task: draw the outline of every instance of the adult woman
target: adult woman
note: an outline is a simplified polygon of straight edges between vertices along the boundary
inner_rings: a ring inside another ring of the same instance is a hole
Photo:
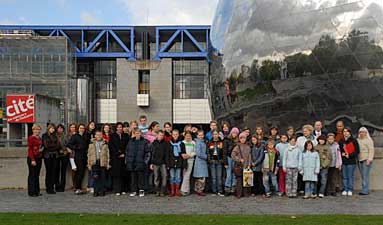
[[[302,151],[304,150],[304,146],[307,141],[311,141],[315,147],[318,143],[314,135],[313,134],[314,129],[312,125],[307,124],[302,127],[303,136],[302,136],[297,139],[297,143],[298,147],[300,147]]]
[[[123,132],[123,124],[119,122],[116,125],[116,131],[110,137],[109,147],[110,153],[111,168],[110,173],[112,177],[113,181],[113,192],[118,196],[121,194],[126,194],[128,189],[127,178],[127,174],[125,171],[126,167],[125,162],[125,150],[129,140],[129,136]]]
[[[66,140],[65,141],[66,145],[65,146],[69,154],[69,161],[71,165],[72,172],[71,174],[73,187],[71,188],[75,188],[74,187],[75,179],[74,181],[75,173],[76,168],[77,170],[74,160],[74,151],[71,150],[68,146],[68,144],[72,136],[76,133],[77,127],[78,126],[74,123],[70,123],[72,124],[69,124],[66,136]]]
[[[374,160],[374,143],[366,127],[362,127],[359,129],[359,133],[357,141],[358,141],[359,147],[360,152],[358,160],[359,160],[359,166],[360,172],[362,179],[362,191],[358,194],[361,195],[368,195],[369,193],[369,175],[372,164],[373,158]]]
[[[42,164],[42,156],[41,151],[42,141],[40,137],[41,130],[41,126],[35,123],[32,127],[32,135],[28,137],[28,152],[27,163],[29,172],[28,175],[28,195],[32,197],[36,197],[41,195],[40,192],[40,187],[39,180],[40,172]]]
[[[77,132],[71,138],[67,146],[70,149],[74,151],[74,160],[77,168],[76,171],[74,179],[75,181],[75,194],[82,194],[84,193],[82,189],[82,183],[87,163],[87,150],[89,145],[89,141],[88,137],[85,132],[86,132],[84,124],[79,124]]]
[[[238,142],[239,129],[235,127],[233,127],[228,137],[224,138],[223,143],[224,166],[226,170],[225,189],[225,195],[227,196],[231,194],[234,194],[235,190],[236,182],[236,178],[233,170],[234,168],[234,161],[231,157],[232,151],[235,146]]]
[[[241,163],[244,169],[250,169],[252,163],[251,150],[250,146],[247,143],[247,136],[243,131],[239,136],[239,142],[234,148],[231,155],[232,159],[237,163]],[[243,175],[235,177],[237,181],[236,186],[236,197],[239,198],[243,196],[248,197],[250,194],[251,188],[249,187],[243,187]]]
[[[130,132],[130,127],[129,122],[124,122],[123,125],[123,132],[124,134],[128,134],[129,136]]]
[[[89,140],[91,140],[95,138],[95,127],[96,129],[95,123],[96,122],[92,121],[88,123],[86,130]]]
[[[44,148],[44,162],[46,170],[46,175],[45,179],[46,191],[49,194],[55,194],[56,171],[58,155],[59,151],[61,147],[60,142],[58,138],[56,133],[56,129],[54,124],[49,124],[47,128],[47,132],[43,135],[42,139]]]
[[[359,145],[357,140],[353,138],[350,128],[344,128],[343,133],[344,139],[339,142],[339,144],[342,156],[342,164],[343,186],[343,190],[342,195],[345,196],[351,196],[353,195],[354,181],[354,174],[357,162],[359,151]]]
[[[60,124],[57,127],[57,136],[59,140],[60,144],[60,148],[58,154],[57,164],[56,171],[56,192],[64,192],[66,184],[66,175],[67,169],[69,162],[69,154],[66,148],[67,141],[66,137],[64,133],[65,130],[64,125]]]
[[[111,134],[112,132],[111,125],[107,123],[105,124],[104,124],[102,128],[103,138],[106,143],[109,143]]]

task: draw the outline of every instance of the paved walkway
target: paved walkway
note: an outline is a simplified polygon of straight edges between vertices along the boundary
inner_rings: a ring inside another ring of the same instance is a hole
[[[231,197],[223,197],[213,196],[199,197],[195,195],[181,198],[156,197],[153,195],[149,195],[142,198],[136,197],[108,195],[104,197],[99,197],[95,198],[91,195],[76,196],[71,192],[59,193],[55,195],[51,195],[43,194],[43,196],[36,198],[27,197],[26,191],[18,190],[0,190],[0,212],[63,212],[86,213],[136,213],[177,214],[283,214],[287,215],[306,214],[383,214],[383,192],[373,192],[370,196],[336,197],[327,197],[323,199],[307,200],[299,199],[290,199],[283,197],[274,197],[269,199],[265,199],[261,197],[254,197],[238,199]]]

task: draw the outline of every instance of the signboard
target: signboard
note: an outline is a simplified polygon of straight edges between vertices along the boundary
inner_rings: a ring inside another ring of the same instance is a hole
[[[34,123],[35,119],[34,113],[35,107],[35,96],[33,95],[7,95],[6,98],[6,109],[7,123]]]

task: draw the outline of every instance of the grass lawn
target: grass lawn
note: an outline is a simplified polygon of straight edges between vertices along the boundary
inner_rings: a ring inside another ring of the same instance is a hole
[[[292,224],[296,225],[303,224],[334,225],[358,224],[365,225],[372,225],[383,224],[383,216],[362,216],[340,215],[322,215],[282,216],[232,215],[155,215],[133,214],[83,214],[61,213],[0,213],[0,225],[37,225],[41,224],[48,225],[52,224],[56,225],[73,224],[77,225],[90,224],[116,225],[121,224],[147,225],[154,224],[205,224],[223,225],[244,224],[271,224],[275,225],[284,224]]]

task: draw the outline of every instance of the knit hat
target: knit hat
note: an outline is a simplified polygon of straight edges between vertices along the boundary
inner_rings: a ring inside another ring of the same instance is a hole
[[[239,138],[247,138],[247,134],[245,132],[241,132],[243,133],[240,133]]]
[[[238,128],[237,127],[233,127],[230,132],[230,135],[234,133],[239,134],[240,132]]]

